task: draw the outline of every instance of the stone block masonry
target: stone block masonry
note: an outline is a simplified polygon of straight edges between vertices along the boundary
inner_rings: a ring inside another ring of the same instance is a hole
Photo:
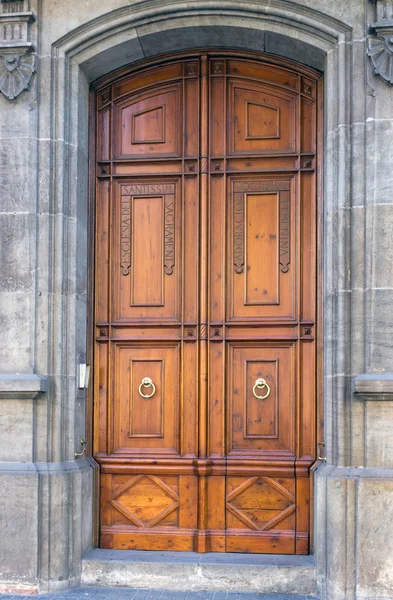
[[[393,405],[390,375],[393,371],[393,324],[392,320],[393,274],[393,143],[393,89],[391,83],[392,4],[390,0],[214,0],[166,0],[106,0],[10,1],[0,3],[0,21],[8,26],[0,32],[0,237],[1,241],[0,312],[2,339],[0,354],[0,588],[47,592],[46,598],[81,583],[82,559],[96,543],[97,465],[88,457],[74,458],[86,433],[86,392],[77,387],[77,365],[87,362],[88,265],[89,87],[94,80],[124,66],[170,52],[200,48],[231,48],[268,53],[303,63],[324,72],[324,176],[317,182],[325,203],[319,218],[324,222],[320,268],[323,273],[323,380],[324,440],[327,462],[315,472],[314,547],[319,599],[328,600],[393,598],[393,547],[391,534],[393,481],[390,432],[393,428]],[[166,600],[166,591],[76,589],[57,598],[121,597],[143,600],[151,594]],[[188,593],[187,600],[201,599],[200,593]],[[231,600],[217,592],[213,600]],[[16,32],[23,38],[17,51]],[[19,56],[27,51],[26,63]]]

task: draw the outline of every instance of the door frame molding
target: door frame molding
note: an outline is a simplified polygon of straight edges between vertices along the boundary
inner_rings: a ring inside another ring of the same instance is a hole
[[[259,52],[221,50],[214,48],[194,50],[186,50],[141,61],[120,68],[95,81],[90,87],[89,100],[89,188],[88,211],[88,246],[91,250],[88,255],[88,283],[87,340],[87,361],[91,366],[91,381],[94,381],[94,362],[95,328],[94,324],[95,296],[94,286],[95,278],[95,247],[96,233],[95,229],[96,193],[96,145],[97,141],[96,130],[96,95],[98,90],[125,77],[129,78],[134,73],[138,73],[151,67],[165,64],[184,59],[200,58],[201,54],[228,57],[251,59],[279,67],[287,67],[304,75],[319,72],[304,65],[285,58]],[[324,211],[323,186],[324,114],[323,103],[324,75],[318,80],[317,95],[317,141],[316,156],[317,160],[316,171],[316,213],[317,217],[316,236],[317,283],[316,296],[316,370],[316,444],[324,439],[323,387],[323,324],[323,277],[317,275],[323,272],[323,217]],[[86,393],[86,437],[91,450],[94,440],[94,388],[91,384]],[[100,512],[99,469],[96,468],[95,478],[93,536],[93,546],[98,546],[99,542]],[[314,548],[314,516],[312,503],[310,513],[310,555]],[[318,459],[310,471],[310,498],[314,498],[313,473],[322,462]],[[113,135],[111,130],[111,141]]]
[[[44,183],[43,212],[58,216],[55,227],[53,219],[39,221],[38,252],[49,250],[48,273],[37,280],[37,294],[41,297],[37,311],[37,345],[47,344],[47,357],[36,367],[49,373],[50,384],[47,396],[50,415],[48,434],[50,441],[49,459],[53,461],[71,461],[83,484],[75,493],[75,502],[67,507],[67,526],[70,530],[83,519],[91,520],[91,504],[94,491],[91,474],[94,464],[88,459],[73,460],[84,426],[80,406],[84,399],[76,391],[77,364],[86,357],[86,343],[88,224],[87,216],[89,84],[108,72],[146,56],[160,55],[169,49],[164,44],[172,44],[172,50],[184,48],[184,35],[189,46],[198,47],[202,38],[211,40],[210,46],[220,49],[233,46],[233,32],[238,32],[236,39],[238,49],[267,51],[314,66],[315,55],[325,76],[324,113],[324,171],[322,187],[324,191],[323,241],[323,310],[324,334],[323,397],[327,466],[318,468],[318,488],[315,495],[319,517],[316,523],[315,547],[318,575],[321,581],[329,577],[329,561],[336,551],[326,545],[329,527],[325,514],[335,503],[335,486],[326,484],[336,465],[346,466],[352,457],[358,464],[364,464],[364,444],[356,433],[365,429],[365,408],[351,404],[351,373],[359,367],[352,363],[350,352],[352,311],[360,323],[369,319],[369,310],[363,301],[352,294],[353,280],[360,272],[337,268],[341,264],[351,264],[351,240],[353,229],[364,227],[366,215],[359,215],[355,224],[352,218],[353,197],[351,155],[356,157],[355,164],[367,164],[366,138],[371,145],[375,142],[375,133],[363,130],[355,145],[351,126],[367,114],[354,99],[352,68],[357,63],[360,78],[364,78],[366,65],[362,53],[360,59],[353,42],[357,33],[343,21],[306,6],[283,0],[263,6],[255,0],[239,3],[235,0],[216,0],[214,5],[204,0],[196,0],[186,13],[181,0],[170,0],[164,5],[153,0],[142,0],[101,15],[70,31],[51,45],[51,99],[48,116],[50,139],[39,154],[38,173],[45,183],[49,164],[49,184]],[[75,535],[70,546],[75,565],[91,543]],[[365,185],[365,173],[357,172],[357,191]],[[356,344],[365,346],[366,328],[358,333]],[[41,333],[40,323],[45,322],[46,314],[50,315],[48,331]],[[352,553],[351,539],[341,534],[340,539]],[[177,35],[167,35],[172,29]]]

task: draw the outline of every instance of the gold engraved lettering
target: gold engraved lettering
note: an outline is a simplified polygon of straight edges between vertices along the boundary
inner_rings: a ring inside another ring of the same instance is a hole
[[[164,261],[165,273],[170,276],[173,272],[173,268],[175,264],[175,198],[171,195],[165,195],[165,210],[164,221],[165,233],[164,256]]]
[[[234,193],[233,214],[233,247],[235,271],[239,274],[243,272],[244,262],[244,199],[243,194],[239,193]]]
[[[280,260],[281,270],[283,273],[287,273],[289,269],[290,257],[290,205],[289,194],[283,191],[280,195],[280,236],[279,240],[280,252]]]
[[[126,276],[129,274],[131,265],[130,260],[130,220],[131,216],[130,209],[130,197],[128,196],[126,197],[122,197],[121,206],[121,241],[120,245],[121,253],[121,266],[122,274]]]

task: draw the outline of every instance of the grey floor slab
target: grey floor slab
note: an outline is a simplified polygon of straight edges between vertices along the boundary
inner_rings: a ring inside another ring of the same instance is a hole
[[[275,598],[301,598],[307,594],[311,597],[317,593],[314,557],[309,556],[217,553],[206,554],[177,552],[113,550],[95,549],[83,557],[82,566],[82,586],[128,587],[138,589],[148,587],[152,590],[164,590],[159,600],[175,600],[174,592],[178,591],[189,595],[178,596],[176,600],[205,600],[212,599],[214,594],[220,592],[224,595],[215,596],[213,600],[242,600],[240,594],[248,594],[250,599],[255,594],[259,594],[261,598],[269,598],[269,594],[273,594]],[[132,600],[145,600],[136,595]]]
[[[315,566],[315,560],[313,556],[291,555],[242,554],[240,553],[208,553],[204,554],[189,552],[182,552],[138,551],[94,549],[84,556],[84,561],[97,560],[131,562],[149,562],[180,564],[197,564],[232,565],[230,564],[253,566],[264,566],[268,565],[293,567],[294,566],[311,567]]]
[[[13,594],[0,594],[1,600],[29,600],[33,599],[38,600],[107,600],[317,600],[317,596],[303,595],[281,594],[266,594],[198,591],[194,592],[180,592],[164,590],[134,589],[117,587],[115,588],[106,588],[89,586],[76,588],[53,594],[26,595]]]

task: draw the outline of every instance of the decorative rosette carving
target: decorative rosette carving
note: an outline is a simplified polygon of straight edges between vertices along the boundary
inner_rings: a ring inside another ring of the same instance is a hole
[[[381,76],[379,77],[388,83],[393,84],[393,28],[391,31],[375,36],[369,36],[368,41],[368,54],[371,60],[375,74]]]
[[[27,51],[22,54],[7,52],[0,54],[0,91],[10,100],[14,99],[24,90],[28,89],[32,77],[35,71],[35,55]]]
[[[371,0],[376,6],[376,22],[371,24],[370,28],[373,34],[368,36],[368,55],[372,62],[374,73],[388,84],[393,84],[393,4],[392,0]]]
[[[35,20],[35,16],[29,9],[29,0],[0,0],[0,91],[8,100],[13,100],[19,96],[23,90],[28,88],[35,70],[35,62],[34,47],[31,41],[31,25]]]

